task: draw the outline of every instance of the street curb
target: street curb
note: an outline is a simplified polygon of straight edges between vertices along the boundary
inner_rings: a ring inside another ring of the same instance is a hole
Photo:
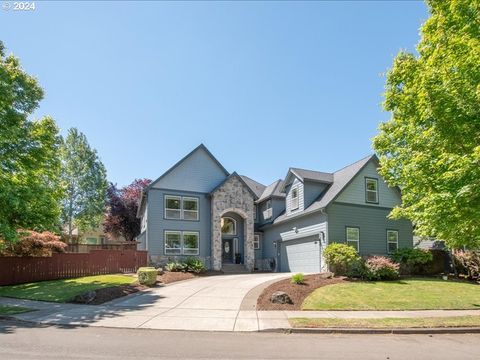
[[[448,328],[392,328],[382,329],[360,328],[296,328],[274,329],[262,330],[266,332],[278,332],[291,333],[308,334],[306,333],[315,334],[457,334],[480,333],[480,327],[452,327]]]

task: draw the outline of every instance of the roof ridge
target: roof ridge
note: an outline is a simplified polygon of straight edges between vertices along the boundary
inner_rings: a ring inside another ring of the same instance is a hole
[[[373,154],[372,154],[365,157],[341,168],[340,169],[333,172],[332,174],[334,174],[341,171],[358,163],[367,159],[369,159],[377,155]]]

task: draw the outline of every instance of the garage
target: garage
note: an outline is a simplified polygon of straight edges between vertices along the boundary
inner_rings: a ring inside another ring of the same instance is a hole
[[[315,273],[319,273],[321,268],[320,257],[320,243],[317,235],[293,240],[285,240],[280,243],[281,250],[280,253],[280,261],[281,267],[280,271],[285,272],[292,272]]]

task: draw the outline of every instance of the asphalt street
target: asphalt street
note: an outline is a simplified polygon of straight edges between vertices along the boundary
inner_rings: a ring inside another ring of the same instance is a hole
[[[42,326],[7,320],[0,320],[0,359],[40,359],[44,360],[57,359],[213,359],[390,359],[464,359],[480,359],[480,334],[434,335],[330,335],[306,334],[209,332],[173,331],[111,328]]]

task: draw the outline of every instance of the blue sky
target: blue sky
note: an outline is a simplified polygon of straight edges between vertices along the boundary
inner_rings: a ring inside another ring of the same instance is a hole
[[[385,72],[400,49],[412,51],[419,38],[418,29],[428,16],[425,4],[419,1],[323,2],[92,2],[36,2],[36,11],[20,12],[0,10],[0,35],[8,50],[20,58],[26,70],[37,77],[46,94],[35,116],[52,115],[64,133],[68,128],[75,127],[84,132],[106,166],[109,180],[125,186],[135,178],[156,178],[202,141],[229,171],[247,175],[266,184],[284,176],[289,166],[326,171],[334,171],[371,153],[371,139],[376,133],[379,123],[390,118],[381,108]]]

